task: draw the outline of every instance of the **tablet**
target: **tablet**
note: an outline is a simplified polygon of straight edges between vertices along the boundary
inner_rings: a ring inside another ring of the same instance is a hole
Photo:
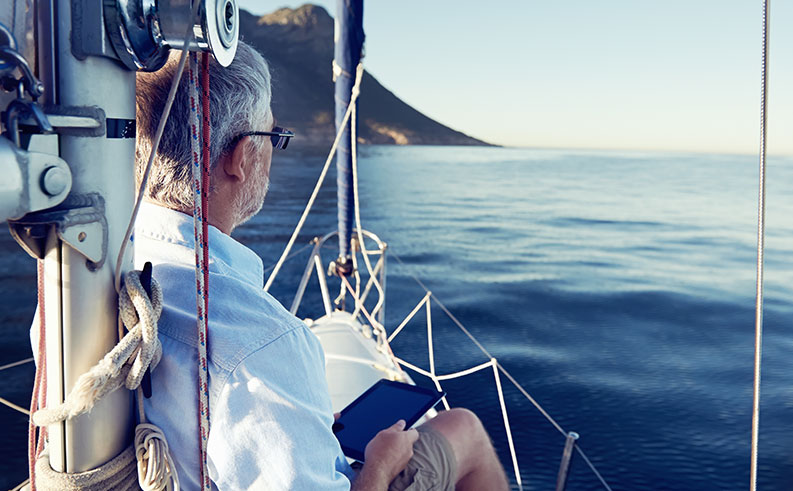
[[[375,384],[341,411],[340,418],[333,424],[333,431],[337,438],[345,455],[359,461],[364,462],[364,450],[371,439],[380,431],[391,426],[401,419],[406,420],[406,430],[410,427],[445,396],[445,392],[439,392],[404,383],[382,379]]]

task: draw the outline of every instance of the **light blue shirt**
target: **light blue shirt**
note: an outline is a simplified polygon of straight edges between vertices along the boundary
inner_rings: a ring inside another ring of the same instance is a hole
[[[210,431],[208,443],[209,474],[217,489],[254,489],[347,490],[353,474],[331,430],[333,417],[324,368],[324,354],[318,339],[306,326],[263,290],[263,269],[261,260],[255,253],[214,227],[209,226],[209,324],[208,347],[210,405]],[[199,437],[197,418],[197,356],[194,235],[192,216],[144,202],[138,217],[134,236],[136,268],[141,269],[145,261],[153,262],[153,274],[164,290],[164,308],[159,324],[159,335],[163,348],[163,359],[152,373],[153,397],[145,400],[146,417],[164,431],[183,489],[199,489]]]

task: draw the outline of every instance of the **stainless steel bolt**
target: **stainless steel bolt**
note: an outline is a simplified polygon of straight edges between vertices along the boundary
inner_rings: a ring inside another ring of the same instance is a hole
[[[47,194],[51,196],[57,196],[67,189],[70,183],[70,176],[65,170],[58,167],[49,167],[44,172],[42,176],[41,183],[42,190]]]

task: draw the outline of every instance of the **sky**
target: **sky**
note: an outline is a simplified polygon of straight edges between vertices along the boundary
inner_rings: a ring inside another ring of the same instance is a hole
[[[545,1],[523,0],[478,2],[458,0],[374,0],[364,4],[364,28],[367,33],[364,66],[384,85],[408,104],[441,123],[491,143],[518,147],[625,149],[757,154],[760,144],[762,1],[660,0],[569,0]],[[793,23],[793,4],[778,2],[771,5],[769,76],[768,155],[793,155],[793,30],[786,28]],[[283,7],[296,7],[306,2],[241,0],[240,7],[258,15]],[[335,1],[314,1],[335,15]]]

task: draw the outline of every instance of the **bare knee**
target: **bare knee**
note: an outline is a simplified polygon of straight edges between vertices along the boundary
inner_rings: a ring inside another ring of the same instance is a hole
[[[489,437],[480,420],[472,411],[464,408],[453,408],[447,411],[440,411],[437,416],[426,423],[444,435],[452,447],[459,467],[464,472],[477,464],[481,459],[483,453],[492,452],[492,444]]]
[[[451,410],[439,412],[438,416],[431,421],[442,425],[449,428],[454,428],[454,431],[463,431],[471,436],[482,434],[486,434],[485,430],[482,423],[475,413],[465,408],[452,408]]]

